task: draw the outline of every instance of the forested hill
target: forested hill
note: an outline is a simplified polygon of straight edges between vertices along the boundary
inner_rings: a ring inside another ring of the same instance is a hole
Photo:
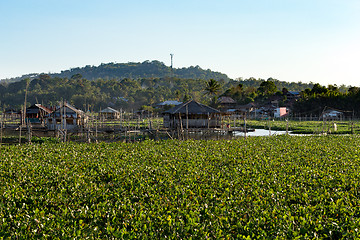
[[[145,61],[141,63],[130,62],[132,63],[112,63],[102,64],[98,66],[89,66],[73,68],[69,70],[61,71],[61,73],[49,74],[51,77],[70,78],[74,75],[79,74],[88,80],[105,79],[133,79],[156,78],[172,77],[183,79],[201,79],[206,80],[211,79],[228,81],[229,77],[225,74],[218,72],[211,71],[210,69],[205,70],[198,66],[193,66],[185,68],[172,68],[167,66],[163,63],[159,61]],[[26,78],[35,78],[40,74],[28,74],[21,77],[3,80],[9,83],[19,81]]]

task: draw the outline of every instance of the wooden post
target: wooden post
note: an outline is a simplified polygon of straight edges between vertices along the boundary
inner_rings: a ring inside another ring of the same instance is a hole
[[[268,123],[269,131],[269,136],[271,136],[271,129],[270,116],[269,119]]]
[[[188,124],[189,119],[188,116],[188,105],[186,105],[186,129],[188,130],[189,125]]]
[[[244,134],[245,140],[247,137],[247,132],[246,119],[246,115],[244,115]]]
[[[21,136],[22,128],[22,124],[20,125],[19,134],[19,144],[21,144]]]
[[[90,119],[86,124],[87,130],[87,142],[90,143],[91,143],[90,132],[90,122],[89,124]]]
[[[137,118],[137,127],[139,131],[140,128],[140,114]],[[136,129],[136,128],[135,127],[135,129]]]
[[[99,117],[95,116],[95,134],[96,142],[98,142],[98,123],[97,118]]]
[[[4,113],[1,114],[0,130],[0,146],[2,144],[3,134],[3,119]]]
[[[209,130],[210,126],[210,116],[208,112],[207,125],[209,126],[207,126]]]
[[[182,139],[181,140],[184,140],[183,135],[183,126],[182,121],[181,114],[179,111],[179,115],[180,127],[180,132],[182,135]],[[179,134],[179,138],[180,140],[180,135]]]
[[[28,79],[27,78],[26,83],[25,97],[24,102],[23,112],[22,123],[20,124],[25,125],[26,113],[26,112],[27,96],[29,84],[30,84],[30,79]]]
[[[124,128],[123,127],[123,112],[121,107],[120,112],[120,129]]]
[[[188,131],[189,127],[189,123],[188,110],[188,105],[186,105],[186,140],[188,140],[188,139],[189,129]]]
[[[63,100],[63,104],[61,105],[63,105],[62,118],[62,128],[63,138],[63,142],[66,142],[66,107],[65,100]]]
[[[286,119],[286,135],[288,135],[288,130],[289,124],[288,119]]]
[[[27,124],[28,136],[28,143],[31,143],[31,136],[32,138],[31,130],[31,126],[28,120]]]
[[[125,142],[126,144],[127,140],[127,130],[124,126],[124,128]]]

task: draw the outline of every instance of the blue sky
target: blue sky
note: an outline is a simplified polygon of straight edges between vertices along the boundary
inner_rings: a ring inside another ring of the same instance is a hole
[[[170,53],[174,53],[174,67],[178,68],[198,65],[203,68],[222,72],[233,78],[274,78],[284,81],[318,82],[324,85],[331,84],[360,86],[360,69],[359,65],[360,51],[360,1],[356,0],[188,0],[152,0],[135,0],[129,1],[113,0],[0,0],[0,78],[14,77],[33,72],[57,72],[74,67],[112,62],[141,62],[147,60],[159,60],[170,66]]]

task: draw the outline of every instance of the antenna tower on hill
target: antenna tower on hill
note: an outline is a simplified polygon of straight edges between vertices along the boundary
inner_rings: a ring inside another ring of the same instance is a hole
[[[173,77],[173,58],[174,54],[172,53],[170,54],[171,58],[171,77]]]
[[[173,58],[174,54],[172,53],[170,54],[171,58],[171,70],[173,67]]]

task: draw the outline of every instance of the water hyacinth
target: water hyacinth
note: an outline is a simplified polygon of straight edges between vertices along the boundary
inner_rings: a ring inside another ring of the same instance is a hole
[[[0,238],[51,238],[60,239],[67,237],[80,239],[87,238],[162,238],[199,239],[214,238],[251,239],[255,238],[266,239],[359,238],[360,197],[359,184],[360,138],[353,136],[317,136],[301,137],[279,136],[275,137],[254,137],[246,139],[211,141],[146,141],[139,143],[106,143],[94,144],[70,143],[62,144],[50,143],[0,147]]]

